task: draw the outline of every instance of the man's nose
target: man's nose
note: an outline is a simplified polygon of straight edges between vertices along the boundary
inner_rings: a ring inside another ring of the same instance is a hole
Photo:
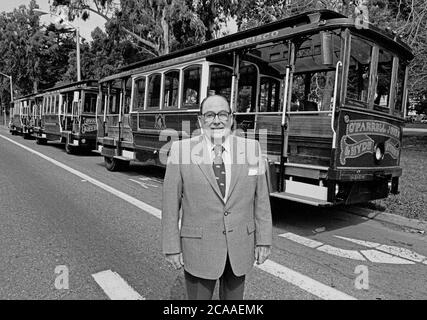
[[[213,123],[217,124],[221,124],[221,121],[219,120],[219,116],[217,113],[214,118]]]

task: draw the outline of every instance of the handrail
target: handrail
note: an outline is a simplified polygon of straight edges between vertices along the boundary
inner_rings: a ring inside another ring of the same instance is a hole
[[[288,65],[286,68],[285,84],[284,93],[284,102],[282,112],[282,118],[281,125],[284,126],[285,124],[285,118],[287,110],[287,102],[288,98],[289,84],[290,68]]]
[[[290,67],[288,64],[286,67],[285,85],[284,90],[284,96],[282,112],[281,131],[281,143],[280,166],[280,170],[279,191],[282,192],[284,188],[284,166],[285,160],[284,153],[287,153],[287,146],[285,146],[285,140],[285,132],[287,129],[286,127],[285,129],[286,121],[287,106],[288,98],[289,85],[290,71]]]
[[[334,95],[332,111],[331,122],[331,129],[333,133],[332,148],[332,149],[336,149],[336,130],[334,129],[335,123],[335,115],[337,99],[337,91],[338,87],[337,85],[338,83],[339,67],[343,66],[341,61],[338,61],[336,65],[336,70],[334,88]]]

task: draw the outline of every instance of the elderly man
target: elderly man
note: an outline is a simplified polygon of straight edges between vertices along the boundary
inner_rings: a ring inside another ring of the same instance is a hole
[[[208,97],[202,102],[199,119],[202,135],[175,142],[171,146],[163,188],[162,229],[162,247],[167,260],[178,270],[183,266],[188,299],[212,299],[216,281],[220,279],[219,296],[220,300],[243,299],[245,276],[252,268],[255,260],[258,264],[263,263],[270,254],[272,239],[272,223],[268,190],[260,146],[257,141],[242,138],[231,134],[233,119],[228,102],[223,96],[213,95]],[[182,209],[181,229],[179,229],[179,210]]]

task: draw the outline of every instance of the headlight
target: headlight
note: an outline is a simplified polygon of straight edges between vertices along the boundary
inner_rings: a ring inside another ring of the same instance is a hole
[[[85,141],[87,140],[83,139],[81,141],[83,144],[87,142]]]

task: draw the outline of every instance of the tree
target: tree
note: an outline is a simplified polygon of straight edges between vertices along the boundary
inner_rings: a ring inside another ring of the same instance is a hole
[[[67,67],[68,61],[68,52],[74,47],[69,36],[55,33],[49,28],[42,29],[39,22],[39,18],[32,10],[37,7],[35,0],[32,0],[28,7],[21,6],[12,12],[0,14],[0,53],[2,58],[0,61],[0,68],[2,72],[13,76],[14,92],[14,96],[20,96],[35,92],[39,89],[51,86],[61,78]],[[1,91],[2,101],[10,101],[10,95],[9,82],[2,82]]]
[[[180,48],[180,43],[201,43],[204,39],[204,25],[188,5],[188,1],[184,0],[140,0],[136,1],[130,0],[121,0],[119,5],[115,5],[112,0],[97,0],[93,1],[83,0],[57,0],[53,2],[53,10],[67,12],[69,19],[72,20],[77,16],[81,16],[84,20],[88,18],[91,12],[105,18],[107,27],[111,30],[110,35],[119,38],[125,38],[134,43],[140,52],[144,52],[151,56],[157,56],[169,53],[172,48]]]
[[[193,8],[194,12],[198,15],[200,19],[203,23],[205,28],[205,39],[206,41],[217,38],[220,34],[221,24],[226,23],[227,19],[234,16],[238,15],[238,13],[242,3],[249,5],[250,1],[245,0],[241,1],[237,0],[188,0],[187,2],[188,6]]]

